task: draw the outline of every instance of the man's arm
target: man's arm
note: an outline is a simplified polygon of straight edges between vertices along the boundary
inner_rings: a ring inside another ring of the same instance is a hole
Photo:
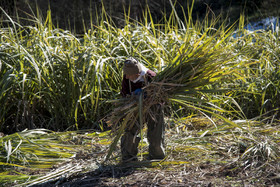
[[[125,78],[125,74],[123,77],[122,84],[121,92],[120,92],[122,96],[123,97],[127,97],[125,96],[130,95],[129,84],[129,80]]]

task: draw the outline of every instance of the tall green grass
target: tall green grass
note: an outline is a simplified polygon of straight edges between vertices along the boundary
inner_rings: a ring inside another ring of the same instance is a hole
[[[235,51],[241,51],[239,58],[245,60],[249,66],[241,68],[240,75],[240,79],[232,82],[238,90],[238,91],[233,94],[236,101],[239,104],[248,119],[259,117],[275,117],[279,116],[279,95],[280,97],[279,88],[279,74],[280,76],[279,67],[279,25],[277,25],[275,31],[267,31],[261,30],[252,32],[240,28],[242,31],[242,35],[238,38],[238,42],[233,46]]]
[[[228,27],[224,24],[218,29],[214,27],[219,18],[212,20],[205,19],[203,23],[193,23],[191,17],[186,16],[180,20],[174,10],[169,17],[163,17],[162,23],[154,24],[148,6],[142,23],[131,20],[128,13],[125,20],[126,24],[123,28],[116,28],[104,10],[102,14],[98,19],[99,24],[89,30],[85,29],[85,33],[82,37],[78,37],[67,31],[55,27],[52,23],[50,10],[44,22],[34,17],[34,26],[23,26],[12,19],[6,13],[5,18],[10,26],[0,28],[1,35],[0,56],[1,63],[0,82],[0,130],[8,133],[25,129],[44,128],[55,130],[60,130],[84,128],[103,128],[103,118],[115,107],[105,101],[119,97],[120,84],[122,77],[122,63],[128,56],[134,56],[149,68],[157,72],[161,71],[176,58],[180,58],[179,50],[183,45],[193,53],[209,49],[198,47],[213,37],[217,41],[222,40],[222,50],[215,51],[217,56],[222,53],[235,55],[236,59],[226,66],[224,70],[229,72],[238,65],[239,70],[229,74],[224,80],[208,85],[207,89],[229,89],[233,91],[223,94],[206,93],[203,97],[207,97],[220,107],[225,106],[233,112],[227,117],[236,118],[252,118],[278,109],[279,103],[279,69],[278,65],[279,59],[279,31],[273,32],[246,32],[241,26],[238,31],[243,33],[240,38],[226,37]],[[181,115],[188,115],[188,110]],[[191,15],[191,7],[187,13]]]

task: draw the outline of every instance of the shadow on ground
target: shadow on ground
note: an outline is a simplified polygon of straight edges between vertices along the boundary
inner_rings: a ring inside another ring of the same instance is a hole
[[[124,178],[124,179],[129,176],[134,174],[137,170],[144,167],[147,168],[152,167],[153,163],[155,163],[156,162],[146,161],[136,161],[138,162],[133,162],[129,163],[114,165],[102,165],[98,168],[95,170],[89,172],[76,175],[72,176],[68,178],[62,177],[58,180],[53,182],[49,182],[41,184],[34,185],[31,187],[54,187],[52,186],[61,187],[69,187],[67,186],[75,187],[79,187],[102,186],[118,186],[123,185],[121,179]],[[132,183],[139,184],[139,181],[137,180],[137,176],[135,177],[128,177],[134,179],[130,181],[132,186],[135,185]],[[127,178],[125,182],[127,186]],[[141,175],[141,173],[138,174]]]

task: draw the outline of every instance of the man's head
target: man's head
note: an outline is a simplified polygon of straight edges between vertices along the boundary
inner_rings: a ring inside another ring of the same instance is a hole
[[[126,76],[126,78],[132,80],[130,81],[136,80],[139,76],[142,70],[141,65],[136,59],[132,58],[127,58],[129,59],[125,60],[123,68],[123,72]]]

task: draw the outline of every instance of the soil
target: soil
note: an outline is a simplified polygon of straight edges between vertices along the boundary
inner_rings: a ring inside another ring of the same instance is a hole
[[[203,165],[198,166],[186,164],[174,166],[149,167],[147,161],[145,162],[132,163],[124,165],[114,165],[102,166],[95,170],[87,173],[77,175],[51,182],[34,186],[41,187],[53,186],[68,187],[79,187],[102,186],[129,186],[133,187],[144,186],[173,186],[171,187],[179,186],[255,186],[273,186],[280,185],[280,176],[274,175],[269,176],[265,180],[261,178],[256,178],[247,173],[237,174],[230,171],[234,168],[219,166],[207,163]]]
[[[244,186],[248,187],[265,186],[280,186],[280,163],[277,159],[273,161],[263,160],[253,160],[257,157],[252,156],[250,160],[242,160],[241,156],[244,151],[242,147],[230,139],[232,135],[227,133],[217,136],[205,136],[203,139],[195,137],[201,128],[209,128],[207,123],[203,127],[201,121],[197,126],[194,120],[191,126],[193,130],[185,133],[180,133],[173,131],[166,131],[167,157],[163,160],[151,161],[147,159],[147,148],[143,147],[142,154],[143,158],[139,158],[140,161],[127,163],[119,163],[120,154],[118,146],[111,158],[106,164],[102,164],[106,151],[100,146],[101,152],[96,153],[90,152],[84,152],[76,155],[70,163],[72,170],[77,170],[88,167],[87,171],[79,172],[74,172],[70,175],[64,175],[52,181],[42,184],[32,186],[43,187],[50,187],[54,186],[61,187],[79,187],[102,186],[129,186],[133,187],[144,186],[170,186],[174,187],[179,186]],[[57,171],[66,166],[65,162],[53,170]]]

